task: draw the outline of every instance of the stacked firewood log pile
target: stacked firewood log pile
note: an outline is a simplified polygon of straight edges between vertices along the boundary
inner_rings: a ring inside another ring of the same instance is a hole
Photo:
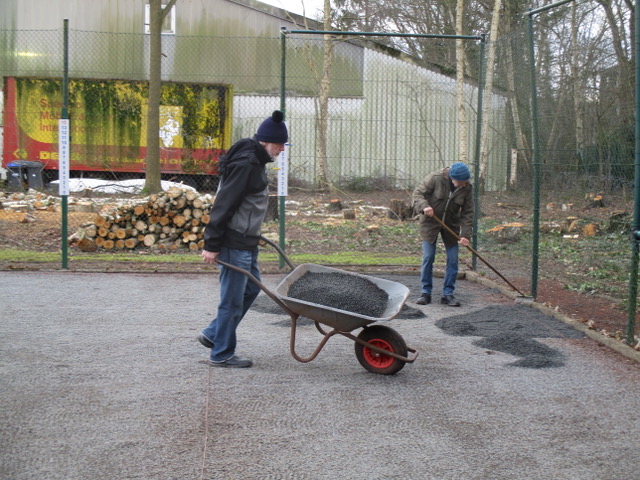
[[[83,251],[90,252],[100,249],[109,251],[120,250],[129,250],[145,247],[154,250],[171,252],[183,249],[194,251],[202,249],[204,242],[203,237],[205,227],[209,220],[209,211],[213,201],[213,195],[201,195],[195,191],[176,187],[172,187],[165,192],[150,195],[144,202],[133,205],[120,205],[105,209],[94,217],[92,222],[84,225],[69,238],[70,244]]]

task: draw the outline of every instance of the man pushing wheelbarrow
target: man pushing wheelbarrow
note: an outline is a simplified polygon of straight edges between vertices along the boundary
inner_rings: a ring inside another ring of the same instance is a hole
[[[283,151],[288,140],[288,132],[282,111],[276,111],[262,122],[253,138],[240,139],[219,161],[220,183],[205,232],[205,244],[202,254],[203,261],[210,264],[221,261],[249,272],[259,281],[258,252],[262,224],[268,207],[268,179],[265,167]],[[220,301],[216,318],[197,336],[200,343],[210,349],[210,362],[213,367],[244,368],[252,366],[252,360],[236,356],[236,329],[260,291],[260,287],[248,279],[246,275],[231,268],[220,266]]]

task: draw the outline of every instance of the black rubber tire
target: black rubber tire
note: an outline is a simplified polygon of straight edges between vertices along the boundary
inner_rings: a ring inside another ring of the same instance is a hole
[[[386,326],[376,325],[377,326],[366,327],[359,333],[358,338],[371,344],[402,356],[407,357],[408,350],[405,342],[401,335],[394,330]],[[356,342],[355,347],[356,356],[361,365],[369,372],[386,375],[393,375],[402,369],[406,362],[378,353],[367,347]]]

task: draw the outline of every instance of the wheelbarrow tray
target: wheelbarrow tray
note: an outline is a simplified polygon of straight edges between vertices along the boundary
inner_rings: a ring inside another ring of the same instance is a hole
[[[410,292],[406,286],[396,282],[376,277],[364,275],[315,264],[301,264],[283,279],[274,292],[288,308],[297,314],[340,331],[348,332],[375,322],[391,320],[399,314]],[[288,295],[291,285],[308,272],[317,273],[337,273],[364,278],[373,283],[386,292],[388,296],[387,306],[381,317],[372,317],[294,298]]]

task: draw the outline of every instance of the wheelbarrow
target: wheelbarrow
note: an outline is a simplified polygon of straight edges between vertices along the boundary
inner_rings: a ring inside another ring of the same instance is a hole
[[[402,284],[384,279],[355,273],[314,264],[302,264],[296,267],[279,246],[265,237],[261,237],[261,241],[273,247],[286,262],[292,270],[273,291],[268,288],[249,272],[243,269],[219,260],[219,264],[245,275],[256,284],[291,317],[290,350],[293,358],[304,364],[315,359],[331,337],[341,335],[355,341],[355,353],[359,362],[367,371],[378,374],[391,375],[401,370],[405,364],[414,362],[418,355],[416,350],[408,347],[400,334],[390,327],[372,324],[393,319],[401,310],[409,294],[409,289]],[[365,278],[387,293],[388,297],[387,305],[381,317],[372,317],[295,298],[289,296],[290,287],[307,272],[320,273],[337,273]],[[300,316],[313,320],[316,329],[324,336],[309,357],[300,356],[296,351],[296,338],[297,322]],[[362,329],[357,335],[351,332]]]

